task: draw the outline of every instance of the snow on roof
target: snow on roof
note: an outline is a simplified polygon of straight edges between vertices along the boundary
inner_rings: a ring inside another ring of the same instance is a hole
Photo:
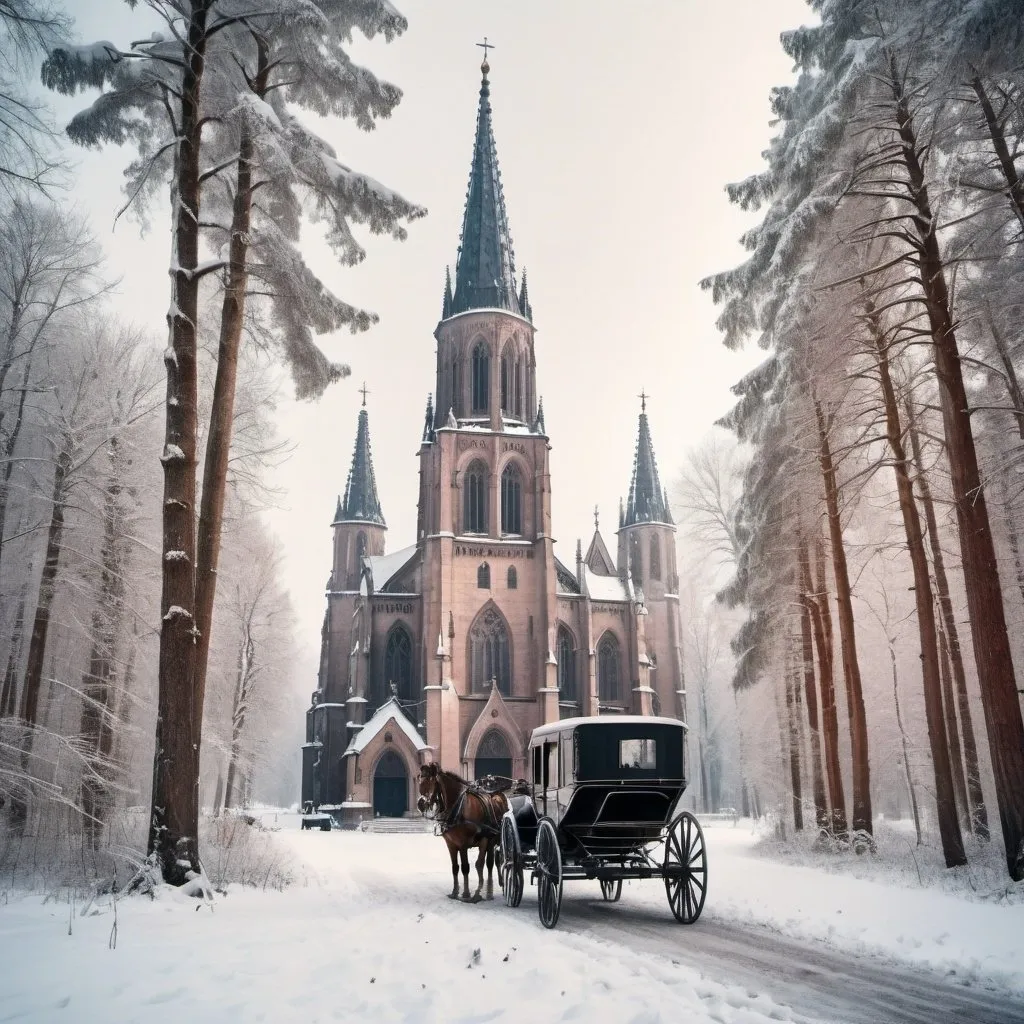
[[[374,737],[392,720],[411,742],[417,751],[425,749],[427,745],[416,729],[406,716],[396,698],[392,697],[379,708],[370,719],[353,738],[345,752],[359,754]]]
[[[622,580],[616,576],[605,576],[597,574],[585,564],[583,568],[588,593],[593,600],[604,601],[625,601],[629,599],[626,588]]]
[[[550,735],[582,725],[667,725],[681,728],[688,731],[688,726],[680,720],[672,718],[636,715],[614,715],[606,715],[566,719],[544,725],[533,730],[532,739]]]
[[[415,544],[389,554],[378,556],[368,556],[366,560],[371,572],[375,592],[380,592],[387,584],[406,564],[417,550]]]

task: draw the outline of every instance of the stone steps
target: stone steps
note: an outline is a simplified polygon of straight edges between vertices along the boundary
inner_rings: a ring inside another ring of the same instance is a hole
[[[391,834],[398,834],[424,833],[432,831],[432,824],[424,819],[416,818],[379,817],[364,821],[360,825],[360,830],[364,832]]]

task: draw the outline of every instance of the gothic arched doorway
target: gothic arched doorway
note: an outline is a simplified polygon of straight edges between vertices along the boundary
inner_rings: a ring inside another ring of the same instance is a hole
[[[495,728],[491,728],[483,736],[477,750],[474,765],[475,778],[479,779],[488,774],[512,778],[512,759],[508,743],[503,733]]]
[[[378,761],[374,772],[373,793],[373,809],[376,816],[401,817],[406,813],[407,807],[408,775],[406,767],[401,757],[394,750],[387,750]]]

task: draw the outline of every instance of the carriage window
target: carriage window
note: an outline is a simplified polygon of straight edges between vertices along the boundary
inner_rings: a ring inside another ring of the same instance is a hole
[[[533,748],[533,782],[536,787],[542,785],[542,748],[538,746]]]
[[[545,789],[553,789],[558,788],[559,783],[558,776],[558,761],[559,753],[557,741],[551,742],[545,744],[545,777],[544,779]]]
[[[619,744],[619,768],[650,769],[656,768],[656,746],[655,739],[631,739],[621,740]]]
[[[570,740],[568,734],[563,734],[561,746],[561,776],[562,784],[567,786],[572,784],[574,773],[573,755],[574,753],[574,745]]]

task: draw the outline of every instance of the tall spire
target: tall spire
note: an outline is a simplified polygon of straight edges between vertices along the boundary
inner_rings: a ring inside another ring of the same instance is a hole
[[[502,308],[523,316],[515,281],[515,264],[492,127],[488,77],[489,65],[486,58],[481,66],[482,76],[474,147],[459,254],[456,269],[454,296],[450,305],[450,315],[478,308]]]
[[[339,503],[334,522],[360,521],[386,526],[377,492],[371,454],[367,410],[365,406],[366,390],[364,384],[363,393],[363,405],[359,413],[357,433],[351,466],[348,476],[343,499]]]
[[[646,402],[649,396],[641,393],[642,408],[639,418],[639,430],[631,483],[624,516],[620,516],[620,525],[626,527],[646,522],[673,524],[665,492],[661,486],[646,411]]]

